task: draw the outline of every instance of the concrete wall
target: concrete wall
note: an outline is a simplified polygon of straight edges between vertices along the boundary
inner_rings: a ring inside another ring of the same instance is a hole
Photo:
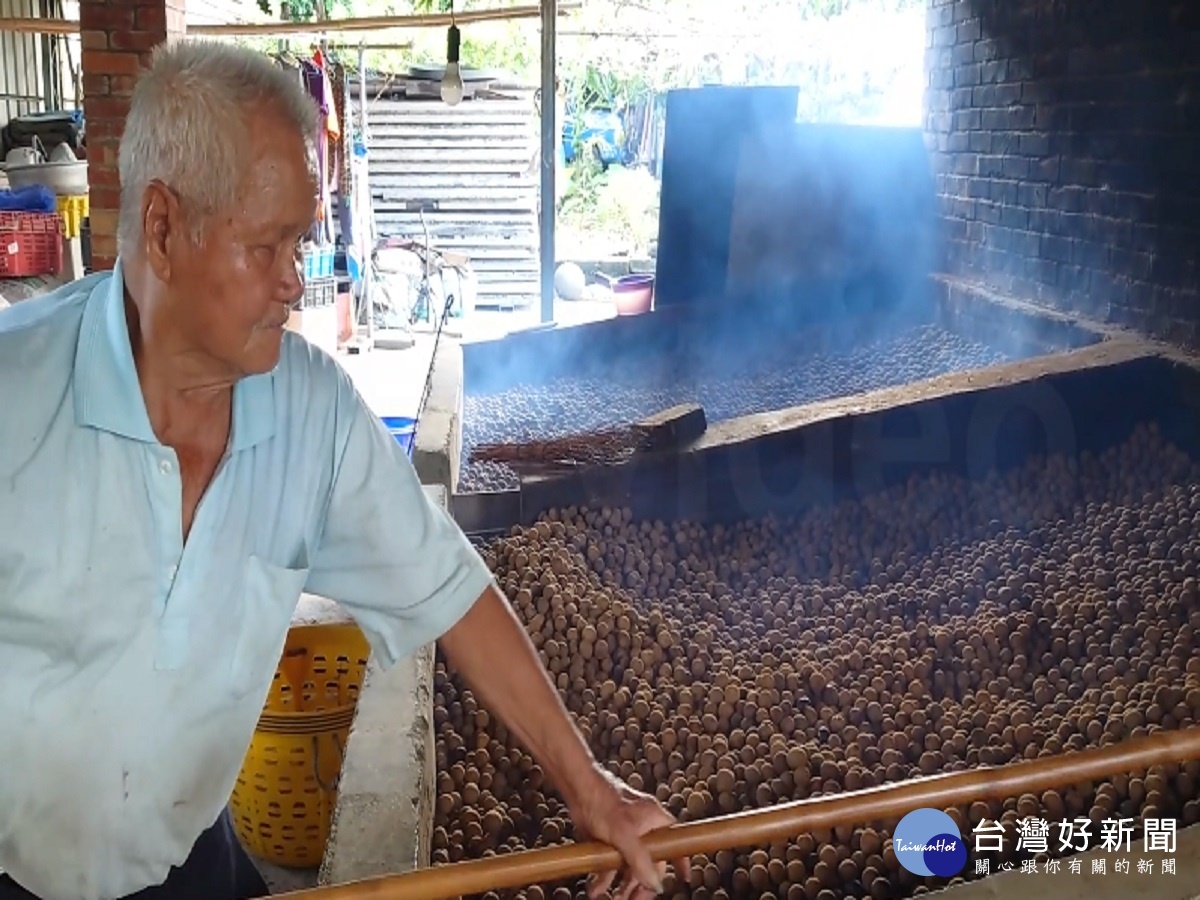
[[[401,873],[429,865],[435,783],[433,718],[432,714],[434,647],[429,645],[385,671],[371,658],[347,745],[331,833],[319,877],[320,884],[339,884],[371,877]],[[448,495],[443,488],[426,487],[428,494],[445,507]]]
[[[1194,165],[1200,146],[1200,75],[1195,62],[1200,43],[1200,6],[1184,0],[929,0],[928,25],[926,128],[936,174],[945,249],[945,271],[1016,296],[1130,327],[1184,345],[1200,345],[1196,224],[1200,219],[1200,174]]]
[[[461,446],[461,426],[464,361],[463,347],[456,341],[440,341],[433,361],[429,395],[414,437],[412,460],[421,483],[439,487],[449,495],[457,488]]]

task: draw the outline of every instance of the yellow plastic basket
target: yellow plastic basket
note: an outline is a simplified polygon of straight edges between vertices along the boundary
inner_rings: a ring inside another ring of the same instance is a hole
[[[229,803],[239,836],[248,851],[283,867],[308,868],[321,864],[330,830],[346,745],[371,648],[359,628],[353,624],[330,625],[296,625],[290,629],[284,652]]]

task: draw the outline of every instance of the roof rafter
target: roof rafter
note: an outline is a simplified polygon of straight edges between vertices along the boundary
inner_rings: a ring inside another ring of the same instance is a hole
[[[359,17],[309,22],[261,22],[193,25],[187,28],[187,34],[197,36],[280,36],[310,34],[341,34],[363,31],[383,31],[396,29],[448,27],[452,24],[462,25],[483,22],[539,18],[542,12],[539,5],[529,5],[465,11],[453,14],[444,13],[390,16]],[[73,34],[79,31],[79,20],[39,18],[0,17],[0,31],[35,34]],[[560,0],[558,8],[561,15],[582,7],[582,0]]]

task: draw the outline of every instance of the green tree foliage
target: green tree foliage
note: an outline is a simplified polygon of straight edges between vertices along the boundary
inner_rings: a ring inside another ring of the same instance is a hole
[[[257,0],[257,5],[262,12],[273,17],[288,21],[299,22],[313,21],[317,19],[317,2],[324,2],[324,12],[327,17],[355,15],[356,3],[352,0],[280,0]]]
[[[808,26],[815,35],[821,23],[857,11],[887,14],[924,7],[925,0],[584,0],[582,7],[559,19],[559,76],[570,90],[572,102],[611,104],[650,90],[714,81],[753,83],[788,82],[802,84],[811,79],[808,71],[838,49],[820,46],[819,36],[798,44],[793,35]],[[481,23],[462,27],[462,64],[468,67],[504,70],[529,83],[538,82],[540,46],[538,19],[500,23]],[[330,17],[450,12],[535,2],[531,0],[324,0]],[[413,42],[413,51],[372,54],[371,65],[403,72],[411,64],[439,64],[445,61],[445,33],[439,29],[405,31],[402,38]],[[317,0],[256,0],[274,16],[283,2],[289,20],[314,21]]]

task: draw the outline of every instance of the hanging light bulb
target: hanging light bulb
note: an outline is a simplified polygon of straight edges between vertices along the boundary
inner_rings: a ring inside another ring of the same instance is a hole
[[[460,33],[457,25],[451,24],[448,33],[448,41],[447,64],[445,68],[440,90],[441,97],[446,104],[452,106],[456,105],[463,99],[464,89],[459,67]]]

